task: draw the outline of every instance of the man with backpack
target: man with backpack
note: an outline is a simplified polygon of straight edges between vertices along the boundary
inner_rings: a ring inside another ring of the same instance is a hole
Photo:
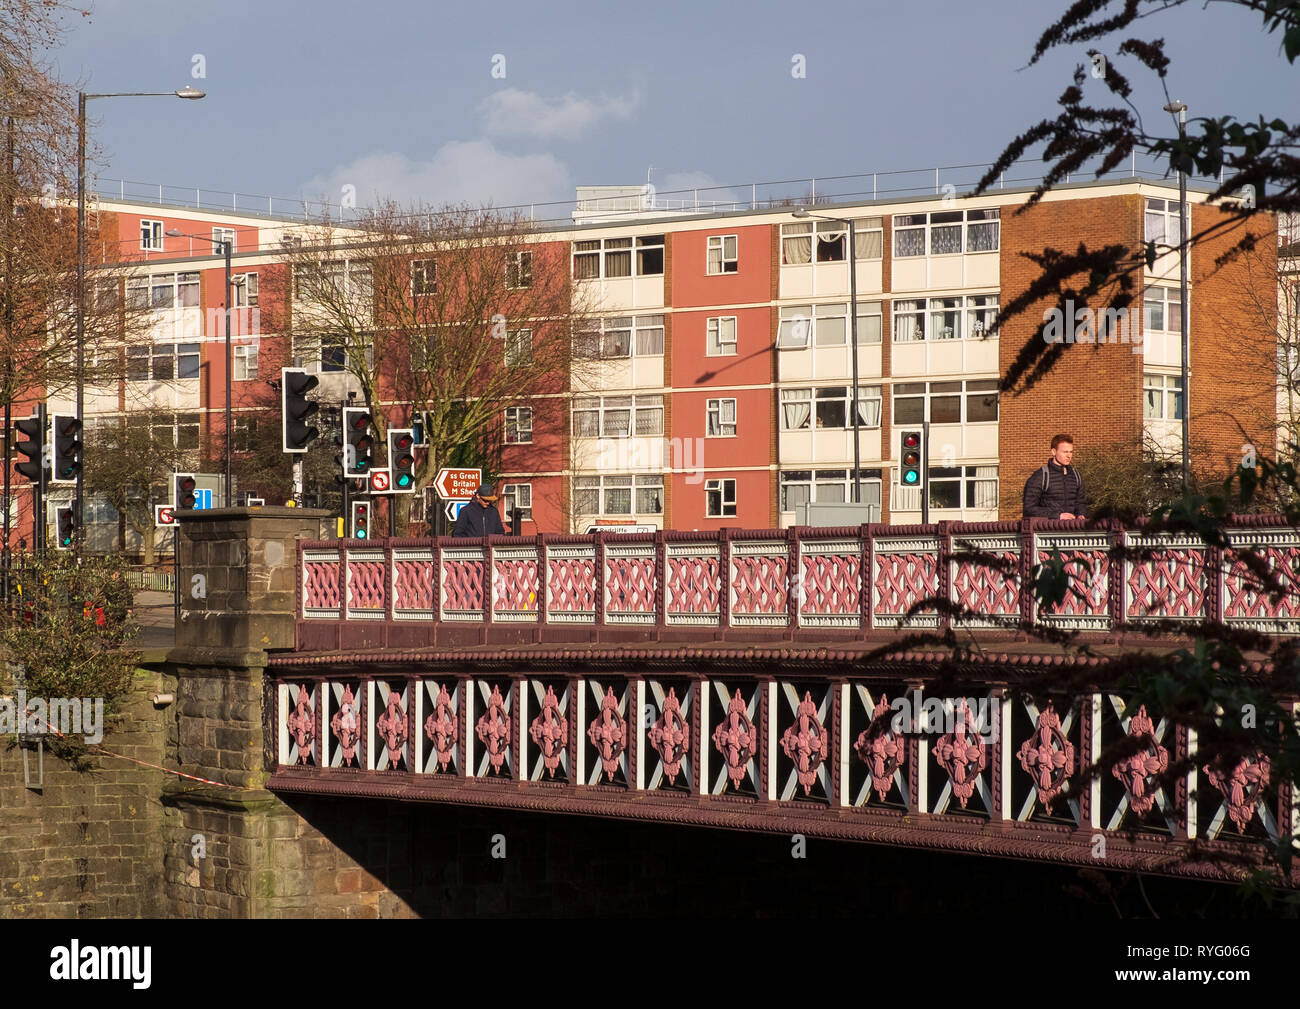
[[[1064,520],[1084,518],[1087,508],[1086,493],[1082,479],[1072,461],[1074,448],[1072,436],[1058,433],[1051,439],[1052,454],[1047,463],[1030,475],[1025,485],[1023,497],[1023,516]]]

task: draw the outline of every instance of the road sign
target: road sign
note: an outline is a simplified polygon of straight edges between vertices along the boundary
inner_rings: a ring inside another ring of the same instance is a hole
[[[206,488],[199,488],[194,491],[196,500],[193,510],[209,509],[213,509],[213,493],[212,489]]]
[[[388,468],[370,470],[369,476],[369,489],[371,493],[378,494],[387,493],[390,489],[390,472]]]
[[[455,501],[468,501],[482,483],[482,470],[477,468],[444,468],[439,470],[434,482],[434,486],[440,498]]]
[[[156,527],[169,527],[176,525],[176,520],[174,506],[170,504],[155,505],[155,523]]]
[[[454,522],[457,520],[459,512],[463,507],[469,503],[468,501],[448,501],[444,507],[444,511],[449,521]]]

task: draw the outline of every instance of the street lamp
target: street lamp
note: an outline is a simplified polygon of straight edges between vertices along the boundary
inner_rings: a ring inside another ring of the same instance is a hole
[[[212,244],[221,246],[224,255],[225,277],[225,370],[226,374],[225,407],[225,505],[230,508],[232,501],[232,455],[231,424],[232,369],[231,326],[232,278],[231,272],[232,242],[228,239],[217,240],[213,237]],[[184,237],[208,240],[206,236],[188,234],[174,228],[164,232],[168,237]]]
[[[197,100],[205,97],[205,92],[190,86],[169,92],[78,93],[77,238],[76,343],[76,418],[84,431],[84,397],[85,235],[86,213],[85,170],[86,164],[86,104],[88,100],[121,97],[174,97],[189,100]],[[74,507],[75,534],[78,550],[83,536],[84,466],[78,469]]]
[[[1189,235],[1190,215],[1186,213],[1187,202],[1187,174],[1181,167],[1179,173],[1179,232],[1181,323],[1182,443],[1182,482],[1184,493],[1188,489],[1190,478],[1189,432],[1189,315],[1187,251]],[[1185,139],[1187,105],[1175,99],[1164,106],[1164,110],[1178,117],[1177,122],[1180,141]]]
[[[852,372],[853,463],[854,467],[852,486],[854,504],[860,503],[860,440],[859,383],[856,272],[856,236],[854,220],[811,214],[806,208],[801,206],[792,211],[792,216],[798,219],[816,218],[846,224],[848,228],[848,250],[847,259],[849,264],[851,305],[850,309]],[[816,256],[816,235],[814,229],[813,242],[813,256]]]

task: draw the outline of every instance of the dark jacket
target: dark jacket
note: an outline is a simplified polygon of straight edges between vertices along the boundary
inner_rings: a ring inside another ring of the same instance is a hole
[[[1063,467],[1052,458],[1046,464],[1033,472],[1026,482],[1023,498],[1023,516],[1056,519],[1063,513],[1068,513],[1081,517],[1086,516],[1087,504],[1086,490],[1076,466]]]
[[[481,537],[487,535],[504,535],[505,531],[500,515],[495,505],[491,503],[486,509],[475,501],[471,500],[461,507],[452,533],[453,537]]]

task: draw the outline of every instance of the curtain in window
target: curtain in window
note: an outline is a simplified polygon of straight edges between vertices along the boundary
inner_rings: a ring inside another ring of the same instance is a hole
[[[811,225],[801,225],[800,230],[804,233],[795,233],[793,228],[787,230],[783,238],[783,264],[788,265],[801,265],[810,263],[812,247]]]
[[[920,228],[895,231],[895,255],[899,257],[912,257],[925,255],[925,230]]]
[[[782,404],[784,429],[789,430],[799,430],[806,429],[809,425],[811,414],[811,396],[804,398],[795,398],[783,395]]]
[[[998,505],[998,466],[978,466],[974,468],[974,507],[982,509],[996,509]]]
[[[881,422],[882,402],[881,398],[860,398],[858,403],[859,417],[859,425],[863,427],[879,427]]]
[[[718,273],[722,272],[722,254],[721,243],[711,244],[708,250],[708,265],[707,269],[709,273]]]
[[[967,237],[968,252],[981,252],[998,251],[1000,222],[985,222],[968,224]]]
[[[960,224],[944,226],[931,226],[931,255],[958,253],[962,252],[962,228]]]
[[[855,259],[882,259],[883,247],[883,233],[879,231],[863,231],[855,229]]]

